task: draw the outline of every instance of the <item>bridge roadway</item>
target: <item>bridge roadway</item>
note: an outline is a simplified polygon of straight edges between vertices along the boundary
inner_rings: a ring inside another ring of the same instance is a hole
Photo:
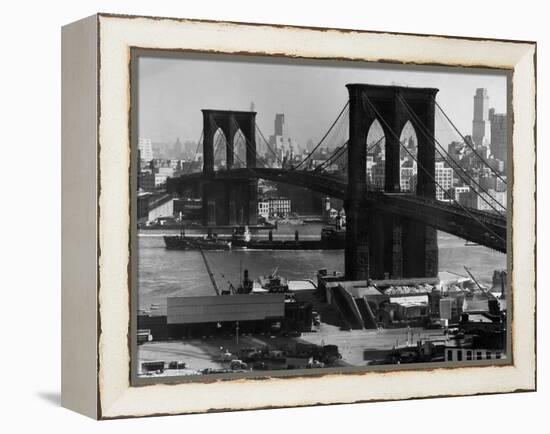
[[[503,253],[507,250],[506,236],[507,232],[507,222],[506,217],[493,213],[462,207],[456,205],[405,193],[391,193],[369,190],[366,195],[366,205],[381,211],[404,217],[421,222],[436,229],[459,237],[473,243],[479,244]],[[213,173],[213,181],[237,180],[257,178],[299,186],[336,198],[346,199],[347,181],[342,177],[306,171],[272,168],[241,169],[220,170]],[[171,179],[168,183],[168,191],[173,192],[180,191],[187,185],[200,181],[204,178],[203,172],[199,172]]]

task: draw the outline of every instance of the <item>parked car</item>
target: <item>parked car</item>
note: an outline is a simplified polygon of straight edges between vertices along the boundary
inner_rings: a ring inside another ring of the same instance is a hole
[[[186,363],[182,361],[170,361],[169,364],[168,368],[171,369],[185,369],[186,367]]]
[[[220,355],[220,361],[224,362],[228,362],[233,360],[233,354],[227,351]]]
[[[322,362],[317,360],[312,360],[309,364],[308,362],[307,368],[324,368],[325,366],[326,365]]]
[[[232,360],[230,364],[230,368],[233,370],[246,370],[248,367],[247,363],[246,363],[241,360],[235,359],[236,360]]]
[[[429,329],[441,329],[443,325],[440,319],[436,319],[432,318],[427,321],[426,328]]]

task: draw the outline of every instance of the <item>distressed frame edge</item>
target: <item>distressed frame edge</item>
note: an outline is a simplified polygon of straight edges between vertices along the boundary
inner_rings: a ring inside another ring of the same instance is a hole
[[[534,95],[536,99],[536,43],[525,46],[525,51],[526,57],[532,58],[532,68],[533,76],[527,77],[529,81],[533,86]],[[499,391],[493,393],[504,393],[516,391],[521,391],[536,390],[536,341],[534,341],[534,360],[533,381],[526,379],[525,387],[520,387],[514,390]],[[116,414],[116,404],[111,407],[104,410],[103,418],[110,418],[144,416],[148,414],[124,414],[122,413]],[[442,396],[440,395],[430,395],[424,396],[419,395],[415,396],[398,398],[387,398],[391,400],[396,399],[419,399],[429,397]],[[220,408],[212,409],[206,409],[203,411],[215,411],[232,410],[256,408],[273,408],[271,407],[249,407],[245,408],[240,408],[224,409]],[[194,413],[202,411],[188,411],[182,410],[177,412],[155,413],[156,415],[161,414],[177,414],[193,412]],[[375,401],[386,400],[388,399],[366,399],[368,400],[348,401],[345,402],[370,402]],[[536,128],[536,108],[533,104],[533,123],[532,127]],[[276,405],[272,407],[301,406],[301,405],[290,404]],[[302,404],[303,406],[325,404],[322,402],[313,402],[311,403]],[[478,393],[469,393],[463,394],[461,393],[457,395],[452,394],[443,396],[460,396],[474,394]],[[536,137],[533,137],[533,151],[536,151]],[[535,232],[534,245],[534,253],[536,256],[536,234]],[[442,37],[450,40],[457,39],[453,37]],[[293,27],[293,29],[298,30],[304,28],[298,27]],[[431,37],[428,35],[422,35],[420,38]],[[534,184],[533,188],[533,192],[536,193],[536,187]],[[488,394],[493,392],[481,392],[481,394]],[[534,222],[536,225],[536,214],[534,217]],[[363,33],[371,33],[373,32],[361,31]],[[516,77],[516,70],[514,70],[514,77]],[[344,402],[333,402],[336,403],[346,403]],[[521,62],[517,62],[515,66],[516,66]],[[533,263],[534,267],[536,267],[536,263]],[[114,413],[113,413],[109,410],[114,410]],[[190,20],[182,20],[186,22]],[[285,28],[289,26],[281,26]],[[528,63],[531,59],[527,59]],[[535,268],[533,268],[533,272],[535,272]],[[118,398],[122,398],[121,394]],[[214,22],[217,23],[224,23],[222,22]],[[448,65],[451,66],[458,66],[456,65]],[[118,403],[119,399],[116,400]],[[249,26],[254,26],[253,24]],[[498,42],[503,42],[499,40]],[[422,62],[418,64],[423,64]],[[533,312],[533,317],[535,313]]]
[[[100,17],[96,14],[61,27],[61,67],[62,71],[61,96],[62,192],[62,257],[61,308],[62,312],[61,335],[61,406],[94,419],[100,419],[98,372],[98,342],[99,330],[98,281],[99,277],[98,262],[98,205],[99,171],[98,158],[99,80],[98,70],[99,48],[97,43]],[[89,156],[91,163],[85,160]]]

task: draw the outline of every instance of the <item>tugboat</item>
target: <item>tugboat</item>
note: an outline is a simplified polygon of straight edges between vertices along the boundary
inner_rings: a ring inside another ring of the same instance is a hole
[[[342,223],[342,219],[339,215],[334,226],[326,226],[322,228],[321,233],[321,243],[324,248],[333,249],[340,249],[345,248],[346,230]]]
[[[248,226],[239,226],[234,229],[232,236],[232,245],[236,247],[246,247],[251,240],[251,234]]]
[[[182,227],[179,235],[171,236],[164,236],[165,245],[167,249],[174,250],[231,250],[231,241],[222,240],[217,237],[217,235],[210,232],[202,238],[198,237],[186,237],[184,228]]]

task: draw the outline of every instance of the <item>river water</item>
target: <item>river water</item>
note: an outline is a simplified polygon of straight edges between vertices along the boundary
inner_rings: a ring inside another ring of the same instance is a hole
[[[179,233],[177,230],[140,230],[138,234],[138,289],[140,309],[149,309],[152,304],[165,305],[167,296],[195,296],[215,294],[201,255],[198,251],[177,251],[165,249],[163,235]],[[231,251],[209,251],[205,252],[220,289],[227,289],[231,281],[236,288],[240,280],[239,270],[248,269],[251,279],[270,273],[277,266],[281,275],[291,279],[315,279],[316,271],[322,268],[344,271],[344,252],[340,250],[296,251],[259,251],[233,250]],[[506,255],[494,251],[481,246],[466,246],[464,240],[439,231],[438,235],[440,271],[449,271],[465,276],[464,265],[470,268],[475,277],[482,282],[491,283],[493,270],[506,268]],[[300,238],[307,239],[319,238],[322,225],[318,224],[306,225],[281,225],[273,234],[274,239],[293,238],[294,232],[298,229]],[[253,237],[267,237],[267,231],[253,233]],[[185,234],[194,235],[189,229]]]

